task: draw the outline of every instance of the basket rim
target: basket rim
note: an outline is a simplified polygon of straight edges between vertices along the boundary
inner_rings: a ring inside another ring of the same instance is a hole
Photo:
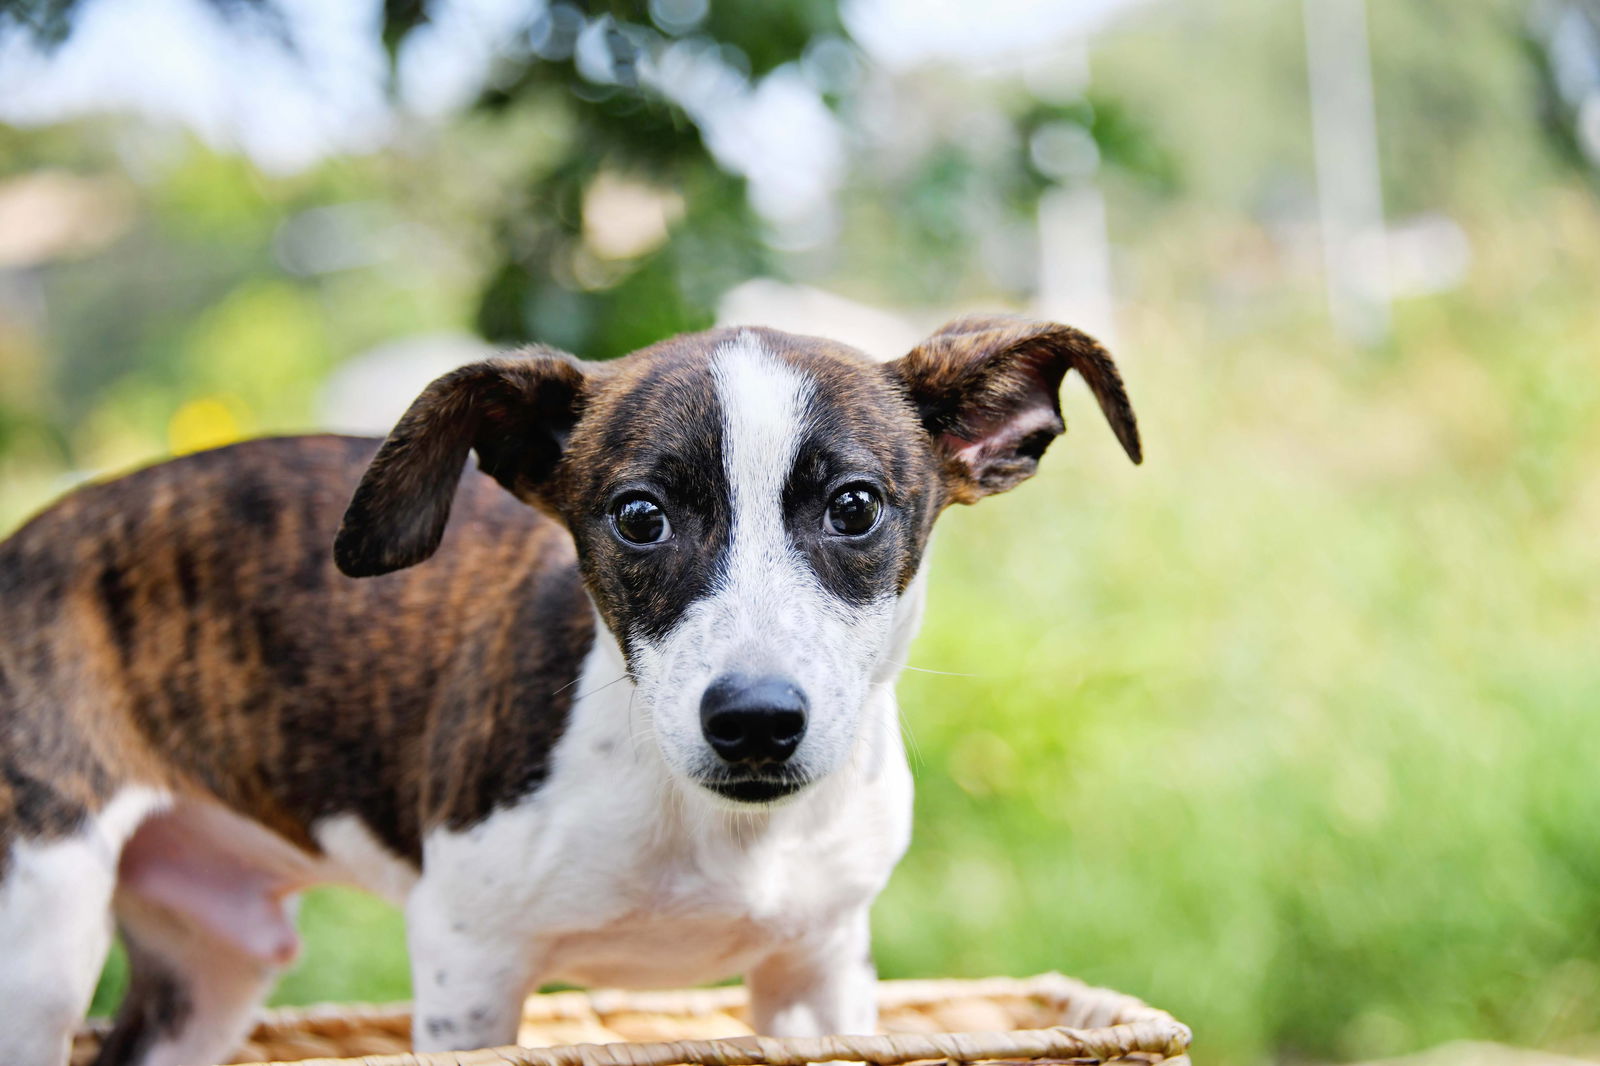
[[[733,1037],[707,1040],[568,1044],[541,1048],[508,1047],[432,1054],[406,1053],[355,1058],[303,1060],[298,1066],[561,1066],[677,1066],[686,1062],[713,1066],[797,1066],[838,1060],[892,1066],[923,1060],[967,1062],[1002,1059],[1118,1059],[1141,1051],[1176,1060],[1187,1053],[1192,1031],[1168,1013],[1135,998],[1052,972],[1026,978],[907,980],[880,981],[877,986],[880,1007],[912,1006],[963,997],[1031,997],[1062,1004],[1090,1004],[1110,1014],[1111,1025],[1087,1028],[1067,1027],[987,1032],[838,1035],[813,1038]],[[742,985],[655,992],[608,989],[546,993],[528,997],[524,1017],[535,1021],[620,1012],[704,1014],[746,1005],[749,996]],[[256,1031],[281,1029],[333,1031],[357,1024],[408,1025],[411,1011],[408,1003],[369,1006],[323,1005],[270,1010],[260,1014]]]

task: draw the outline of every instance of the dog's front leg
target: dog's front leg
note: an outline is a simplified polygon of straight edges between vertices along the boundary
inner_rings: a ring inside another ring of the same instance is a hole
[[[524,996],[535,978],[536,949],[510,909],[502,907],[479,907],[450,893],[447,886],[430,885],[425,877],[408,901],[406,911],[413,986],[413,1041],[416,1052],[467,1050],[515,1044]]]
[[[763,1035],[804,1037],[834,1034],[867,1034],[875,1031],[877,1022],[876,975],[870,952],[870,933],[867,910],[864,906],[824,934],[788,943],[761,962],[745,976],[751,998],[751,1023]]]

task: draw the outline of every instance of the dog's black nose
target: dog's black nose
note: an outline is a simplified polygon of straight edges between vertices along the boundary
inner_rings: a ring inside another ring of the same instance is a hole
[[[798,686],[785,678],[776,676],[750,677],[739,675],[725,675],[712,683],[705,692],[701,704],[702,731],[709,745],[728,763],[743,764],[782,763],[792,756],[804,735],[807,719],[807,701]]]

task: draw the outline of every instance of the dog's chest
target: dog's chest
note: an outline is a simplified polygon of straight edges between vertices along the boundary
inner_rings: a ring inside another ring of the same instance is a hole
[[[692,856],[640,856],[645,860],[630,869],[625,862],[613,868],[611,878],[589,882],[593,891],[583,900],[569,899],[570,909],[542,934],[540,948],[550,972],[562,979],[585,984],[651,986],[697,983],[744,971],[778,945],[799,936],[842,905],[843,899],[808,877],[789,856],[768,854],[722,855],[703,866]]]
[[[550,974],[582,984],[653,986],[699,983],[743,972],[778,946],[832,925],[840,913],[861,905],[880,888],[897,849],[883,846],[869,830],[800,806],[775,812],[762,824],[707,810],[696,819],[679,820],[657,802],[654,820],[637,811],[632,819],[599,821],[580,832],[567,834],[559,872],[540,895],[538,949]]]
[[[500,915],[491,925],[524,930],[527,951],[541,979],[624,987],[656,987],[702,983],[740,974],[783,945],[835,926],[842,915],[864,906],[880,890],[903,847],[909,790],[891,780],[853,793],[846,804],[819,796],[773,812],[760,821],[711,810],[685,812],[654,784],[591,776],[581,788],[563,788],[558,774],[552,789],[521,808],[504,811],[474,831],[434,838],[424,881],[437,880],[453,913],[478,918]]]

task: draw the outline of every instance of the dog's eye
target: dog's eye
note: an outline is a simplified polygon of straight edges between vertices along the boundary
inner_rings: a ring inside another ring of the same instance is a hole
[[[620,538],[633,544],[644,545],[661,543],[671,538],[671,525],[661,506],[652,498],[639,494],[633,494],[622,498],[613,505],[611,515],[613,527]]]
[[[840,536],[861,536],[872,531],[876,527],[882,508],[882,501],[876,490],[866,485],[850,485],[839,491],[830,502],[824,517],[824,527],[827,532]]]

